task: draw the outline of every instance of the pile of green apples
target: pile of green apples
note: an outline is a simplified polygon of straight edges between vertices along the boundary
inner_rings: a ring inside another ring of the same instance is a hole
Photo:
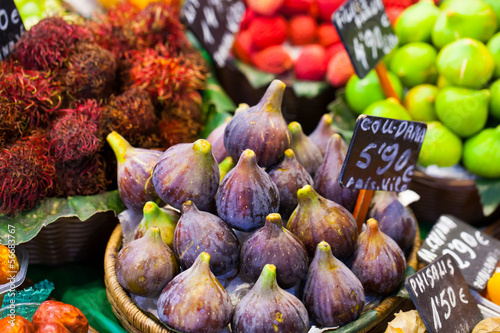
[[[500,0],[443,0],[438,8],[432,0],[422,0],[404,10],[394,26],[399,39],[399,47],[383,59],[389,70],[389,78],[402,103],[393,98],[385,99],[376,74],[373,70],[363,80],[353,75],[346,85],[346,102],[355,113],[409,120],[424,121],[429,125],[419,158],[419,164],[423,166],[436,165],[440,167],[453,166],[461,162],[470,172],[481,177],[500,178]]]

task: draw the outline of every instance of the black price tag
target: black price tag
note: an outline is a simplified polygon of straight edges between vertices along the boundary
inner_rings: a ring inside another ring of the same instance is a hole
[[[438,220],[431,230],[417,253],[419,260],[425,263],[428,263],[434,260],[439,256],[447,254],[454,258],[469,287],[480,292],[486,288],[487,282],[494,272],[500,259],[500,242],[494,238],[487,235],[464,222],[450,215],[443,215]]]
[[[357,120],[352,139],[339,178],[339,182],[342,187],[358,189],[392,191],[397,192],[407,190],[409,183],[412,179],[420,150],[427,128],[427,124],[422,122],[406,121],[380,117],[361,115]]]
[[[209,53],[219,67],[223,67],[229,55],[229,53],[234,41],[234,34],[238,32],[241,20],[245,12],[245,4],[240,0],[186,0],[183,9],[183,14],[188,26],[202,45]]]
[[[431,333],[449,332],[464,333],[470,333],[476,324],[483,319],[480,310],[452,256],[445,254],[415,274],[407,278],[405,285],[427,329]]]
[[[16,42],[17,42],[24,33],[25,29],[21,18],[19,15],[17,8],[13,0],[0,0],[0,61],[6,58],[12,51]]]
[[[390,53],[398,44],[398,39],[392,28],[391,24],[385,10],[382,0],[347,0],[332,16],[332,20],[347,51],[356,73],[360,78],[364,78],[370,70],[374,68],[384,56]]]

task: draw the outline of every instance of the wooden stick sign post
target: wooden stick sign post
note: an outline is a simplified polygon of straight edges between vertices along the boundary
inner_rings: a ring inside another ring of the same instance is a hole
[[[400,102],[400,98],[391,84],[387,72],[385,65],[381,61],[383,57],[391,52],[398,43],[398,39],[392,28],[384,7],[382,0],[347,0],[332,16],[332,20],[352,63],[356,73],[359,78],[363,78],[374,68],[379,79],[381,86],[386,97],[392,97],[396,99]],[[374,190],[367,190],[363,187],[360,192],[353,215],[356,219],[358,223],[358,230],[360,231],[366,217],[370,203],[374,193]]]

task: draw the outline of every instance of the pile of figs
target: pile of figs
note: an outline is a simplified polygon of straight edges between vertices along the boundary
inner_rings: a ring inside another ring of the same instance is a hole
[[[404,252],[410,249],[417,230],[417,222],[393,193],[376,193],[369,218],[361,233],[352,214],[358,194],[356,190],[341,188],[337,182],[346,154],[347,145],[332,128],[330,115],[325,114],[314,132],[307,136],[297,122],[287,124],[282,116],[281,107],[285,84],[276,79],[270,85],[260,102],[256,106],[241,105],[233,117],[216,129],[207,140],[178,144],[162,152],[133,148],[117,133],[109,134],[108,141],[117,155],[119,192],[128,208],[133,211],[142,206],[143,219],[137,227],[134,240],[124,246],[118,254],[116,262],[116,274],[121,287],[136,295],[157,298],[158,318],[169,327],[181,332],[219,332],[230,323],[232,332],[308,332],[311,325],[323,327],[342,326],[358,318],[364,309],[365,296],[383,296],[397,289],[404,278],[406,263]],[[238,304],[234,304],[220,281],[237,277],[254,285]],[[289,292],[288,288],[294,288],[296,296]]]

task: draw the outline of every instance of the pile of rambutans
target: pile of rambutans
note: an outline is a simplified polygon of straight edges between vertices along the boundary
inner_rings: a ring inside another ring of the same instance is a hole
[[[150,4],[141,10],[125,3],[93,19],[68,20],[63,17],[52,17],[44,19],[25,33],[16,45],[10,57],[0,65],[0,214],[14,215],[19,212],[31,209],[45,197],[95,194],[114,188],[112,182],[116,166],[112,154],[105,144],[105,138],[113,130],[117,131],[136,147],[165,149],[179,142],[191,142],[197,139],[203,121],[200,90],[204,88],[208,70],[200,53],[188,42],[179,19],[179,6],[159,2]]]

